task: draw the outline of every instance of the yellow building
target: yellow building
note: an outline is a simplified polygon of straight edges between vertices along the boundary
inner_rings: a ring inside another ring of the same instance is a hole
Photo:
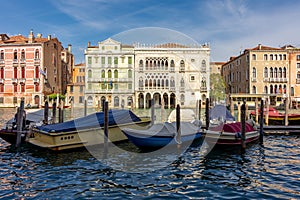
[[[222,66],[222,75],[224,78],[226,85],[226,93],[232,96],[237,95],[240,97],[245,93],[245,98],[249,93],[251,96],[264,97],[269,97],[271,105],[277,105],[282,103],[282,97],[291,97],[292,68],[296,66],[290,66],[289,51],[285,47],[281,48],[276,48],[259,45],[257,47],[250,49],[245,49],[243,53],[236,57],[231,57],[229,61]],[[238,100],[242,100],[242,98],[238,99]]]
[[[73,101],[74,108],[75,107],[83,107],[85,98],[84,99],[85,83],[85,64],[83,63],[79,63],[81,64],[76,64],[73,68],[73,72],[72,83],[68,85],[68,93],[67,91],[68,97],[68,103],[70,103]]]

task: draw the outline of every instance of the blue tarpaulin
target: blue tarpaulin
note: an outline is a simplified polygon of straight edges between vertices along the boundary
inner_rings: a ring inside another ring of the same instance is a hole
[[[96,112],[98,113],[91,114],[87,116],[76,119],[61,123],[45,125],[36,127],[36,129],[42,131],[55,133],[62,132],[66,132],[80,130],[90,128],[95,128],[104,127],[104,112]],[[123,124],[141,121],[142,120],[131,111],[122,109],[122,110],[113,109],[115,110],[109,110],[108,115],[108,125],[110,126],[119,124]]]
[[[227,121],[235,121],[235,117],[233,117],[229,111],[226,107],[227,106],[221,105],[215,105],[214,107],[210,109],[209,114],[209,116],[210,120],[217,119],[223,119]]]

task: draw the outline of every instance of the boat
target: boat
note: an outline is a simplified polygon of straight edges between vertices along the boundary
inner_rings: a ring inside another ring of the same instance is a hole
[[[215,145],[230,146],[241,145],[242,141],[241,126],[241,122],[235,122],[231,123],[227,123],[218,125],[219,126],[209,127],[205,132],[205,141],[210,145]],[[245,123],[245,142],[246,144],[252,142],[257,141],[259,137],[259,133],[256,127],[255,128],[255,123],[251,120],[250,120]]]
[[[26,110],[24,113],[23,131],[21,135],[21,141],[25,141],[26,134],[29,132],[31,127],[35,125],[41,125],[43,124],[44,116],[44,109],[37,109],[39,110],[33,109],[29,109],[31,110]],[[0,131],[0,137],[7,142],[11,144],[15,144],[16,143],[17,133],[17,114],[15,114],[15,116],[6,122]],[[52,119],[48,119],[49,122]]]
[[[195,119],[195,116],[191,110],[181,110],[180,112],[183,120],[189,120],[187,121],[180,121],[180,134],[178,134],[177,129],[176,122],[174,121],[176,114],[176,110],[173,110],[170,115],[167,122],[160,123],[154,124],[148,129],[144,130],[140,130],[129,128],[123,128],[122,131],[131,142],[136,146],[141,149],[158,149],[169,145],[182,144],[180,143],[192,142],[202,137],[202,123],[198,120]]]
[[[65,150],[102,144],[105,142],[104,129],[104,112],[96,112],[96,113],[72,120],[61,123],[38,126],[32,128],[31,132],[31,136],[28,141],[31,144],[35,146],[52,150],[56,151]],[[144,129],[151,121],[149,117],[139,117],[135,115],[132,111],[124,109],[111,109],[108,113],[108,142],[118,142],[122,141],[127,140],[126,136],[122,133],[121,128],[128,127],[133,127],[139,129]]]
[[[268,119],[269,125],[285,125],[285,115],[284,113],[280,113],[278,110],[271,106],[270,105],[269,110]],[[288,114],[288,125],[300,125],[300,114]],[[255,119],[256,114],[255,110],[250,112],[250,117],[254,119]],[[258,111],[258,116],[260,121],[260,108]],[[266,113],[266,108],[264,108],[264,118]]]
[[[231,123],[236,122],[234,116],[232,116],[228,109],[227,109],[225,105],[219,104],[218,104],[209,110],[209,126],[211,127],[213,126],[217,126],[224,123]]]

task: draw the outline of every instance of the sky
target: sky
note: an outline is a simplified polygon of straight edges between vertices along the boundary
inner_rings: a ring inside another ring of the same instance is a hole
[[[21,34],[27,37],[31,29],[36,34],[40,33],[45,37],[50,35],[59,39],[65,48],[71,43],[76,63],[84,62],[84,52],[90,40],[92,46],[110,37],[125,44],[142,43],[151,44],[171,42],[184,43],[209,44],[211,49],[211,62],[228,61],[231,56],[237,56],[245,49],[254,47],[260,44],[273,47],[279,47],[289,44],[300,48],[300,1],[296,0],[195,0],[86,0],[12,0],[1,2],[1,15],[0,33],[5,33],[10,36]],[[160,42],[157,35],[163,35]]]

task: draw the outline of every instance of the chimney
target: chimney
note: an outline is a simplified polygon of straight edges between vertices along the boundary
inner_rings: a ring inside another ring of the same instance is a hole
[[[34,36],[32,28],[28,37],[28,43],[33,43],[34,41]]]
[[[68,44],[68,52],[71,53],[72,53],[72,45],[70,44]]]
[[[89,48],[91,44],[89,40],[88,42],[88,46]]]
[[[261,50],[262,45],[260,44],[258,44],[258,49]]]
[[[42,38],[42,34],[40,33],[38,33],[37,36],[37,38]]]
[[[48,35],[48,40],[51,40],[51,35]]]

